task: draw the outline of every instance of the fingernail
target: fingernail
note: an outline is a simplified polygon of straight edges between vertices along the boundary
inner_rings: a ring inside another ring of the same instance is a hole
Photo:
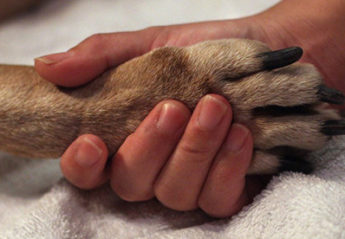
[[[157,123],[157,128],[163,132],[169,135],[171,135],[183,128],[183,127],[186,123],[189,116],[180,110],[175,104],[171,103],[165,103],[162,107]]]
[[[86,138],[82,138],[77,150],[75,157],[76,162],[82,167],[86,168],[90,167],[94,165],[100,160],[102,153],[102,149],[97,146],[91,139]]]
[[[74,52],[70,51],[68,52],[57,53],[40,57],[34,59],[42,62],[45,64],[50,65],[55,64],[64,60],[72,56]]]
[[[226,145],[227,149],[231,152],[237,152],[241,150],[248,136],[249,132],[249,130],[243,126],[235,123],[231,127],[229,135],[226,141]]]
[[[227,110],[227,105],[226,107],[225,103],[213,96],[209,95],[207,95],[202,99],[200,112],[198,116],[197,120],[201,128],[207,130],[213,130],[220,122],[224,116]]]

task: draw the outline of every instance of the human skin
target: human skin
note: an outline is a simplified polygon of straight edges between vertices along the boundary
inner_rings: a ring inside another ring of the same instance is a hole
[[[66,151],[61,160],[62,172],[71,183],[81,188],[91,189],[109,181],[114,191],[123,199],[129,201],[143,201],[156,197],[163,205],[176,210],[192,210],[199,207],[211,216],[220,217],[231,216],[252,200],[253,196],[261,190],[265,181],[258,177],[253,179],[245,176],[251,158],[253,145],[251,135],[248,129],[238,124],[231,124],[232,113],[230,104],[222,97],[217,95],[210,95],[201,99],[194,112],[190,112],[182,103],[172,100],[163,101],[156,106],[133,134],[129,136],[112,160],[110,167],[106,168],[108,154],[105,145],[96,135],[81,135]],[[36,59],[35,68],[40,75],[56,84],[69,87],[84,84],[109,68],[115,66],[160,46],[184,46],[206,40],[237,37],[261,40],[266,43],[273,49],[283,48],[295,45],[301,46],[305,53],[301,60],[315,64],[323,74],[328,85],[345,92],[345,70],[344,39],[345,5],[344,1],[338,0],[325,1],[319,0],[285,0],[268,10],[254,16],[240,19],[168,26],[153,27],[135,32],[100,34],[92,36],[67,52],[50,55]],[[200,118],[206,124],[200,127]],[[200,175],[200,169],[209,173]],[[222,116],[216,120],[215,115]],[[209,142],[217,142],[210,146]]]

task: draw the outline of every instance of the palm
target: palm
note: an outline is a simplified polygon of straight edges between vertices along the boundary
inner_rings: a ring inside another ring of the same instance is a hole
[[[223,21],[215,22],[211,22],[188,24],[171,26],[167,27],[160,27],[153,29],[159,32],[153,40],[152,46],[150,50],[158,47],[167,46],[185,46],[197,43],[202,41],[209,40],[228,38],[252,38],[249,34],[248,25],[244,24],[240,24],[234,21]]]

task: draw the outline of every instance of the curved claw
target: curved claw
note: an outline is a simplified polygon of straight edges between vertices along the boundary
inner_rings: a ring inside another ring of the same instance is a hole
[[[268,151],[278,157],[279,163],[278,172],[287,171],[301,172],[307,174],[311,173],[313,170],[313,166],[310,162],[305,159],[310,152],[310,151],[293,147],[287,146],[278,146],[268,150]]]
[[[262,58],[263,64],[263,68],[266,70],[270,70],[286,66],[291,64],[299,60],[302,56],[303,52],[302,48],[298,47],[291,47],[283,49],[274,51],[273,51],[261,53],[256,56]]]
[[[319,98],[321,101],[333,104],[344,104],[345,101],[345,97],[342,92],[339,91],[328,87],[324,85],[320,85],[317,93]]]
[[[325,122],[324,122],[322,126],[321,131],[322,133],[329,136],[340,135],[344,135],[345,133],[345,120],[329,120]]]

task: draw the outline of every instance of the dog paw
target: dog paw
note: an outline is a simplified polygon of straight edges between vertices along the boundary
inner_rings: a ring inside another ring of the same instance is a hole
[[[191,65],[195,70],[193,79],[204,79],[200,88],[204,89],[204,93],[217,93],[226,97],[232,105],[234,117],[234,121],[246,125],[253,133],[255,149],[252,164],[248,173],[254,174],[259,173],[274,173],[285,170],[300,171],[306,173],[312,172],[312,165],[307,160],[308,153],[322,148],[330,139],[331,135],[345,134],[345,121],[342,121],[337,112],[329,107],[327,103],[338,104],[343,104],[345,99],[342,93],[330,88],[326,87],[320,74],[314,66],[309,64],[294,63],[302,57],[302,48],[294,47],[276,51],[272,51],[262,43],[255,41],[233,39],[231,40],[210,41],[186,48]]]

